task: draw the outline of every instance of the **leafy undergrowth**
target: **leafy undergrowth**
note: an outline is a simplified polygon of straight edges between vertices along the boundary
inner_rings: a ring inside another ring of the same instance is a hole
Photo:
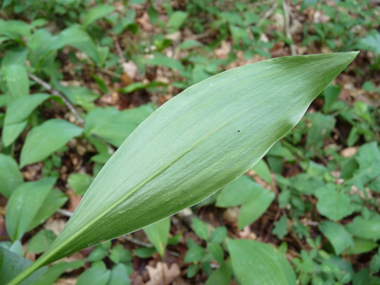
[[[0,27],[1,88],[0,105],[1,148],[0,159],[0,245],[33,261],[43,253],[61,231],[97,173],[131,132],[158,107],[189,86],[227,69],[273,57],[354,50],[362,50],[355,61],[313,102],[304,118],[287,136],[273,146],[263,159],[244,175],[201,203],[145,229],[81,251],[50,267],[37,284],[51,284],[58,278],[57,284],[110,284],[115,275],[122,284],[236,284],[236,267],[253,261],[237,249],[246,248],[271,253],[272,246],[279,249],[274,254],[284,255],[293,267],[300,284],[379,284],[380,255],[378,242],[380,238],[380,108],[380,7],[377,1],[291,1],[150,1],[136,0],[127,2],[105,1],[27,1],[7,0],[2,3]],[[240,238],[269,244],[242,244]]]

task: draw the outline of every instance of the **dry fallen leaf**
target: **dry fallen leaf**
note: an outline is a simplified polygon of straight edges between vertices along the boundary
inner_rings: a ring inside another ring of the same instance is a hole
[[[340,154],[341,156],[346,158],[351,157],[356,154],[357,150],[357,147],[349,147],[344,149],[340,152]]]
[[[256,234],[253,232],[251,230],[249,226],[245,226],[243,230],[239,232],[239,236],[244,239],[247,239],[256,240],[257,238]]]
[[[62,261],[65,262],[73,262],[79,260],[84,260],[86,259],[83,255],[82,253],[78,252],[75,253],[67,257],[61,258],[63,259],[58,260],[52,264],[55,264]],[[70,272],[74,270],[71,269],[67,269],[66,272]]]
[[[240,209],[239,207],[231,207],[229,208],[225,211],[223,216],[225,221],[229,224],[233,224],[237,223],[239,213]]]
[[[231,50],[231,43],[224,40],[224,41],[221,42],[221,47],[217,49],[214,50],[216,56],[220,59],[226,59]]]
[[[82,198],[82,196],[77,194],[74,194],[69,196],[69,201],[67,211],[72,212],[74,212],[77,207],[79,204]]]
[[[55,220],[50,220],[46,223],[45,223],[44,227],[46,230],[50,230],[54,232],[57,236],[61,233],[66,224],[65,220],[57,219]]]
[[[180,270],[178,264],[171,264],[173,265],[169,269],[166,263],[158,262],[155,268],[151,266],[146,266],[147,271],[148,270],[150,278],[150,281],[147,282],[146,285],[160,285],[171,284],[176,278],[180,276]]]
[[[140,18],[136,19],[136,22],[140,24],[143,30],[147,31],[148,32],[153,31],[153,27],[151,23],[147,12],[144,12],[142,16]]]
[[[138,73],[138,69],[136,64],[132,61],[128,61],[128,62],[122,64],[123,69],[124,73],[127,73],[132,80],[135,81],[137,77]]]
[[[130,77],[128,73],[127,74],[126,72],[122,74],[120,80],[121,78],[121,81],[124,87],[125,87],[133,83],[133,81]]]
[[[54,283],[54,285],[72,285],[76,284],[77,280],[77,278],[61,278],[57,280]]]

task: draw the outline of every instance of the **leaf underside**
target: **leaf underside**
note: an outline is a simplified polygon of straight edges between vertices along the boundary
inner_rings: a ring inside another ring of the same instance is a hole
[[[158,109],[132,133],[103,168],[90,187],[64,230],[35,266],[41,266],[92,245],[139,229],[173,214],[206,198],[250,169],[270,148],[275,142],[281,138],[297,124],[314,98],[354,59],[357,53],[344,53],[276,58],[233,69],[207,79],[187,89]]]

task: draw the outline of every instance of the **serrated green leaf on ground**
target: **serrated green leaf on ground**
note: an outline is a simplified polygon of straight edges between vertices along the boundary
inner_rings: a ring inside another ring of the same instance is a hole
[[[333,184],[326,184],[326,186],[318,189],[315,194],[318,199],[317,206],[319,213],[325,216],[334,221],[338,221],[349,215],[353,213],[355,209],[354,205],[350,203],[350,196],[342,192],[337,190],[337,186]]]
[[[370,182],[373,183],[380,179],[380,151],[378,146],[376,142],[371,143],[365,144],[360,147],[358,151],[355,155],[354,158],[357,163],[358,167],[355,171],[353,169],[352,178],[345,181],[345,184],[350,185],[356,185],[359,189],[364,190],[366,184]]]
[[[272,231],[273,234],[277,235],[278,238],[281,239],[288,233],[288,230],[289,226],[287,220],[287,218],[284,214],[279,220],[275,222],[274,227]]]

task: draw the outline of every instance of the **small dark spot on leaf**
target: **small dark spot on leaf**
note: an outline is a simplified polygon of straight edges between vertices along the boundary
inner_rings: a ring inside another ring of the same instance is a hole
[[[237,131],[240,132],[240,130]]]

